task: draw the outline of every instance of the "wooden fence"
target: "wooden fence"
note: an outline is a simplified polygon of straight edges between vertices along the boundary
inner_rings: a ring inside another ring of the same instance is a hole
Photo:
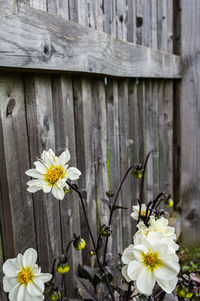
[[[179,123],[179,85],[177,81],[181,76],[180,57],[173,54],[179,52],[179,1],[164,0],[17,0],[0,0],[0,134],[0,204],[1,208],[0,265],[7,258],[12,257],[30,247],[36,248],[39,253],[39,261],[43,271],[50,271],[53,257],[60,255],[74,232],[83,236],[87,242],[87,249],[78,254],[72,251],[70,255],[71,269],[66,278],[65,288],[70,299],[75,297],[75,284],[73,276],[80,262],[89,263],[88,251],[92,247],[77,196],[73,194],[60,201],[56,200],[51,196],[38,192],[32,195],[25,190],[28,178],[25,173],[44,149],[53,148],[58,155],[68,146],[72,157],[70,164],[79,168],[82,174],[78,184],[83,194],[92,228],[97,232],[97,214],[103,223],[108,223],[108,211],[101,200],[109,189],[116,190],[123,175],[132,162],[141,163],[149,150],[158,149],[150,158],[145,185],[146,189],[145,199],[150,199],[161,190],[171,191],[175,198],[179,195]],[[119,203],[129,209],[114,216],[112,241],[109,247],[116,254],[131,242],[134,231],[134,226],[129,215],[138,193],[138,181],[130,175],[120,196]],[[0,292],[1,301],[7,300],[5,294]],[[3,275],[0,268],[0,280]]]

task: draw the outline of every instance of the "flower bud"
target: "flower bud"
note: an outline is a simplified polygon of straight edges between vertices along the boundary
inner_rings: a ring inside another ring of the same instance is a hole
[[[75,249],[77,250],[81,250],[85,248],[86,244],[85,240],[79,236],[80,237],[76,237],[75,241],[73,243]]]
[[[67,194],[70,192],[70,189],[67,189],[65,186],[64,191],[64,193]]]
[[[56,269],[58,273],[64,274],[68,272],[70,269],[70,267],[68,261],[66,260],[63,261],[62,259],[57,265]]]
[[[91,257],[95,255],[95,251],[94,250],[90,250],[89,253],[89,254]]]
[[[134,177],[139,179],[142,178],[143,174],[143,169],[141,164],[140,164],[136,166],[132,169],[131,173],[133,177],[134,175]]]
[[[172,199],[170,198],[165,201],[165,205],[168,207],[172,207],[174,203]]]
[[[112,198],[114,196],[114,192],[113,192],[109,190],[109,191],[106,192],[106,194],[108,198]]]
[[[100,232],[101,230],[100,234],[104,237],[109,237],[112,233],[111,226],[102,225],[101,228]]]
[[[52,290],[49,294],[49,298],[54,301],[57,300],[59,300],[61,297],[61,292],[58,290]]]

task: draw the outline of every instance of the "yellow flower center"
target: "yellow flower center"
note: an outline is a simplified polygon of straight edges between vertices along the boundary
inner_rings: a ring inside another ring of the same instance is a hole
[[[141,210],[141,215],[144,216],[146,215],[146,210],[142,211]]]
[[[65,175],[64,168],[60,166],[61,167],[53,167],[49,169],[46,175],[46,181],[50,183],[50,184],[54,184],[55,183],[60,179],[64,178]]]
[[[17,279],[20,284],[24,284],[26,285],[29,283],[27,282],[32,282],[32,280],[34,276],[32,270],[28,267],[26,267],[26,268],[19,272],[17,276]]]
[[[147,254],[144,253],[143,255],[144,259],[143,261],[146,267],[152,270],[160,265],[161,265],[161,260],[159,258],[157,253],[155,252],[150,252],[152,251],[148,252],[147,253]]]

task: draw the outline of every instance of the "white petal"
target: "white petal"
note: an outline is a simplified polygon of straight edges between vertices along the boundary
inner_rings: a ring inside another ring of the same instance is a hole
[[[180,267],[177,261],[171,260],[163,260],[162,265],[154,270],[154,275],[155,273],[156,278],[165,280],[166,279],[170,279],[174,277],[179,273]]]
[[[148,240],[151,242],[155,240],[160,240],[162,237],[162,233],[153,231],[150,231],[147,236]]]
[[[17,257],[17,265],[18,269],[22,269],[23,265],[23,255],[22,254],[18,254]]]
[[[49,193],[51,191],[52,187],[52,185],[47,185],[49,184],[45,185],[45,183],[42,187],[42,188],[44,192],[45,193]]]
[[[143,253],[147,253],[148,251],[147,247],[144,245],[136,245],[135,247],[134,245],[133,251],[135,258],[139,261],[143,261]]]
[[[37,186],[31,186],[27,188],[27,191],[31,193],[35,193],[37,191],[41,190],[41,187]]]
[[[65,194],[63,188],[58,188],[57,185],[54,184],[52,189],[52,193],[54,196],[56,198],[60,200],[62,200],[64,198]]]
[[[169,294],[170,293],[174,290],[177,284],[178,280],[178,279],[179,278],[175,277],[169,280],[165,279],[166,280],[157,279],[157,282],[162,289],[167,293]]]
[[[31,180],[27,182],[27,185],[32,186],[39,186],[37,185],[41,186],[43,184],[44,180],[42,179],[33,179],[35,180]]]
[[[17,296],[16,301],[26,301],[25,298],[26,286],[24,285],[20,285]]]
[[[26,250],[23,256],[23,265],[26,269],[27,266],[31,268],[33,268],[34,267],[37,260],[37,253],[35,249],[30,248]]]
[[[18,282],[16,277],[4,276],[3,279],[3,290],[6,292],[10,292],[14,285],[15,286]]]
[[[54,163],[53,159],[52,161],[51,159],[48,152],[47,151],[43,151],[41,158],[43,159],[45,167],[50,168]]]
[[[132,281],[131,280],[131,277],[130,279],[127,273],[127,271],[128,265],[127,265],[123,267],[121,271],[121,272],[123,276],[126,280],[128,282]]]
[[[30,169],[25,172],[28,176],[30,176],[34,178],[43,178],[44,176],[39,172],[35,169]]]
[[[133,252],[133,249],[134,245],[130,245],[130,246],[126,248],[123,252],[122,257],[121,259],[124,264],[128,264],[135,259]]]
[[[152,272],[148,269],[144,267],[140,272],[138,278],[136,280],[136,286],[139,292],[140,292],[148,296],[150,296],[154,287],[156,281],[154,276]]]
[[[16,276],[17,274],[17,269],[18,271],[17,264],[17,259],[15,258],[11,259],[8,259],[3,265],[3,271],[5,275],[12,276]]]
[[[36,170],[42,174],[46,174],[47,173],[47,169],[45,165],[44,167],[44,164],[42,162],[38,161],[34,162],[34,164],[36,168]]]
[[[52,275],[49,273],[42,273],[36,277],[39,279],[44,283],[45,283],[51,280],[52,279]]]
[[[136,280],[140,272],[143,268],[144,267],[142,263],[135,260],[130,263],[128,265],[127,271],[128,277],[132,279],[132,280]]]
[[[67,178],[68,178],[72,180],[76,180],[80,177],[81,173],[78,169],[74,167],[71,167],[66,170],[67,176],[66,174]]]
[[[12,289],[9,294],[9,300],[12,301],[16,301],[17,299],[18,292],[20,287],[20,285],[18,282]]]
[[[62,165],[64,165],[69,161],[71,157],[68,149],[67,149],[63,152],[62,153],[59,157],[58,160],[59,158],[59,163]]]
[[[38,279],[38,277],[34,277],[33,280],[33,282],[29,282],[27,286],[27,290],[29,295],[34,296],[40,296],[44,291],[44,284],[41,279]]]
[[[34,296],[34,300],[33,300],[33,296],[29,295],[26,289],[25,296],[25,301],[41,301],[44,300],[44,295],[36,296],[38,297]]]

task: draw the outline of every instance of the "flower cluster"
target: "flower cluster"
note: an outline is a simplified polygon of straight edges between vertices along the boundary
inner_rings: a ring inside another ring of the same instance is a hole
[[[33,249],[30,248],[25,251],[24,255],[18,254],[17,258],[8,259],[3,265],[3,271],[5,275],[3,279],[3,285],[4,291],[9,293],[9,300],[13,301],[17,300],[24,301],[30,301],[32,300],[37,301],[41,301],[45,299],[43,294],[44,290],[44,283],[50,281],[53,275],[46,273],[41,273],[41,270],[36,263],[37,259],[37,252]]]
[[[135,286],[139,293],[150,296],[156,283],[167,293],[171,293],[175,288],[178,281],[177,275],[178,275],[180,269],[176,253],[178,246],[175,242],[176,237],[174,228],[169,226],[168,225],[168,221],[165,217],[157,218],[154,216],[150,216],[148,224],[145,224],[142,218],[147,215],[146,213],[147,207],[143,204],[140,210],[138,206],[133,206],[133,212],[131,215],[134,219],[138,220],[139,211],[140,211],[141,220],[138,224],[138,230],[135,234],[133,244],[124,250],[122,257],[122,261],[125,265],[122,269],[122,274],[128,282],[133,281],[135,282]]]

